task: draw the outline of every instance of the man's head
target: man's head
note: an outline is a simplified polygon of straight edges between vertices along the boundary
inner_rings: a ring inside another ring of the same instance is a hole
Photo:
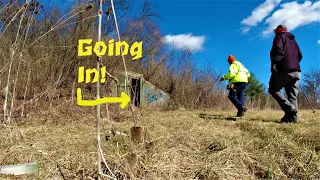
[[[233,61],[236,61],[236,58],[232,55],[230,54],[228,57],[228,63],[231,64],[232,64]]]
[[[282,32],[287,32],[287,27],[285,25],[281,24],[279,25],[278,25],[276,29],[274,29],[275,34],[284,33]]]

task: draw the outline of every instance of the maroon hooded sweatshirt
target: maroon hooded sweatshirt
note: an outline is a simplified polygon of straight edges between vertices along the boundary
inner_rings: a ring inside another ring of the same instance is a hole
[[[276,36],[274,37],[273,44],[272,48],[270,52],[271,64],[276,64],[276,67],[278,71],[289,71],[287,72],[297,71],[301,72],[300,66],[300,62],[302,58],[302,54],[300,50],[299,46],[295,40],[295,36],[292,34],[288,32],[282,32],[280,33],[276,33]],[[273,70],[271,67],[271,71],[273,72]]]

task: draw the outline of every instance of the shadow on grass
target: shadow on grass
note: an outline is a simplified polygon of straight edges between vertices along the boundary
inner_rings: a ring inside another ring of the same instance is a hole
[[[241,117],[232,116],[220,115],[216,115],[210,114],[200,113],[199,116],[200,118],[207,119],[215,119],[220,120],[235,121],[241,119]]]

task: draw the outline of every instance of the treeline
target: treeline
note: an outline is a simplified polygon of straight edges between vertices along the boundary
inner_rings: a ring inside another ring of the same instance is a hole
[[[48,1],[37,1],[12,0],[0,2],[0,103],[3,108],[1,115],[7,118],[25,115],[25,111],[35,111],[41,108],[47,108],[68,100],[75,98],[75,89],[77,85],[77,71],[79,66],[95,68],[97,61],[97,56],[79,57],[77,53],[77,44],[79,39],[97,39],[97,21],[99,1],[80,1],[72,7],[68,7],[67,4],[48,4]],[[134,1],[122,0],[115,2],[115,10],[117,14],[121,39],[131,44],[137,41],[143,41],[143,59],[132,61],[129,54],[125,59],[127,70],[142,73],[144,78],[171,95],[178,107],[191,108],[227,108],[232,107],[225,95],[226,90],[218,81],[221,75],[213,71],[208,61],[207,69],[198,69],[191,53],[187,48],[178,53],[165,47],[162,41],[162,35],[154,19],[159,17],[150,3],[145,2],[139,7],[134,7],[140,11],[133,11]],[[102,41],[107,42],[111,39],[117,39],[114,17],[109,2],[104,1],[103,10]],[[120,56],[102,56],[100,64],[106,66],[108,71],[111,75],[115,72],[124,70],[124,65]],[[319,83],[310,89],[312,82],[306,82],[305,89],[313,102],[317,102],[319,98]],[[272,100],[264,93],[256,95],[249,95],[251,104],[259,102],[261,107],[268,101],[272,102],[270,108],[274,108]],[[89,84],[83,86],[87,91],[94,92],[95,88]]]

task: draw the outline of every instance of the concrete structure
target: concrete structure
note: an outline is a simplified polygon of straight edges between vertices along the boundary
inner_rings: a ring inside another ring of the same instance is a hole
[[[170,96],[166,93],[149,82],[144,79],[142,74],[140,74],[132,72],[127,72],[128,76],[128,81],[126,85],[127,88],[125,90],[125,71],[114,75],[118,79],[118,83],[117,83],[113,85],[117,85],[113,87],[115,94],[118,98],[120,96],[121,92],[125,91],[130,97],[131,99],[131,103],[135,105],[135,106],[148,107],[146,106],[154,107],[158,107],[163,108],[168,107],[171,100]]]

